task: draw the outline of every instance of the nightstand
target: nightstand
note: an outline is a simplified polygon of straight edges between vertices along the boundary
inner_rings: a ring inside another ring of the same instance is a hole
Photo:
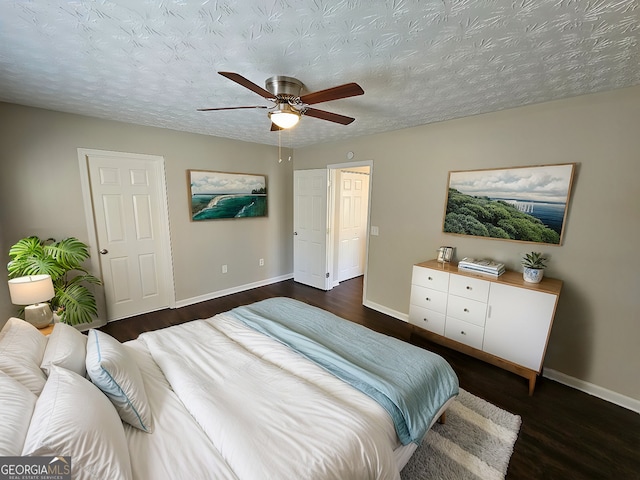
[[[42,328],[38,329],[39,332],[46,336],[50,335],[52,332],[55,324],[53,323],[50,324]]]

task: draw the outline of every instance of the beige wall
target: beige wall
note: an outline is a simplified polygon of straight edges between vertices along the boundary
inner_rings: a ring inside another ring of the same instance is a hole
[[[355,152],[354,160],[373,160],[371,224],[379,227],[379,236],[370,236],[366,300],[402,314],[408,313],[411,265],[435,256],[438,245],[451,245],[457,248],[457,256],[488,256],[505,263],[512,269],[519,269],[520,253],[537,249],[549,254],[551,259],[546,275],[563,279],[564,285],[545,360],[546,367],[640,401],[640,378],[636,372],[640,361],[640,316],[640,258],[638,251],[640,232],[640,129],[640,86],[605,93],[552,102],[296,150],[294,169],[316,168],[343,162],[348,151]],[[562,163],[578,163],[563,246],[548,246],[447,235],[441,232],[448,174],[449,170],[458,170]]]
[[[274,147],[156,128],[138,126],[20,106],[0,103],[0,235],[1,258],[4,266],[8,260],[8,248],[20,238],[29,235],[60,238],[74,236],[86,242],[88,237],[80,183],[78,148],[160,155],[165,158],[170,227],[175,278],[176,298],[178,302],[290,274],[292,270],[292,165],[288,162],[278,163],[278,149]],[[196,222],[190,222],[186,169],[196,169],[265,174],[269,191],[268,218]],[[3,321],[17,309],[9,303],[5,267],[0,275],[0,314]],[[228,264],[228,274],[221,274],[221,264]],[[265,267],[259,267],[258,259],[265,258]]]
[[[0,288],[0,329],[4,324],[9,316],[14,316],[16,313],[13,307],[10,303],[10,300],[8,288]],[[3,260],[1,268],[4,268],[4,259],[5,261],[4,252],[8,251],[9,246],[5,246],[3,234],[3,223],[0,219],[0,252],[3,252]],[[0,275],[0,281],[4,282],[6,278],[6,274]]]

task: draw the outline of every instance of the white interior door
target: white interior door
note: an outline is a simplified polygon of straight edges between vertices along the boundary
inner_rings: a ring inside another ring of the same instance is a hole
[[[294,171],[294,281],[315,287],[324,290],[330,289],[327,253],[328,233],[327,205],[328,193],[328,170],[324,169],[316,170],[300,170]]]
[[[107,321],[114,320],[173,306],[174,301],[173,278],[168,230],[163,162],[161,157],[103,153],[85,154],[90,187],[99,262],[104,284]]]
[[[364,274],[366,250],[366,236],[368,212],[368,201],[369,175],[342,170],[338,172],[339,192],[337,218],[338,216],[338,265],[337,280],[341,282]]]

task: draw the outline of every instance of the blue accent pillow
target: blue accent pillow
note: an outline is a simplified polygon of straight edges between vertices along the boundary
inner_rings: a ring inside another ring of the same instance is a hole
[[[86,365],[87,373],[93,383],[106,394],[115,407],[121,419],[132,426],[148,433],[153,432],[153,421],[141,373],[135,361],[124,346],[114,338],[98,330],[92,329],[88,331]]]

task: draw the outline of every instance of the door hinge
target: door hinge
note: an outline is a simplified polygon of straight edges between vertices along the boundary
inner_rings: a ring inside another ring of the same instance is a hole
[[[326,278],[328,279],[330,275],[329,275],[328,271],[326,274]]]

